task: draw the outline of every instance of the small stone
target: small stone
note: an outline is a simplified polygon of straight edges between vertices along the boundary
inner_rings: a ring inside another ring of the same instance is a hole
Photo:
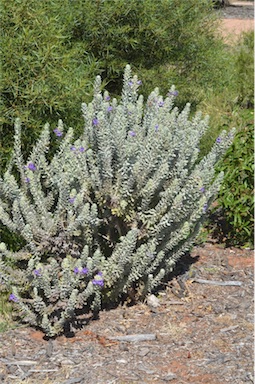
[[[156,296],[152,294],[153,295],[149,295],[147,298],[147,305],[152,308],[156,308],[160,306],[161,305],[159,300]]]
[[[119,350],[122,351],[128,351],[128,347],[127,343],[123,343],[125,342],[119,344]]]

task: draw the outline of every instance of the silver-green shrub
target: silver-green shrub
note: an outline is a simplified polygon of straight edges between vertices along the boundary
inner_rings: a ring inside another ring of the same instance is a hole
[[[200,112],[190,119],[190,105],[180,112],[173,106],[177,91],[172,87],[166,98],[161,97],[157,88],[152,92],[144,105],[143,96],[137,96],[140,82],[127,65],[125,73],[121,100],[111,99],[107,91],[102,94],[100,77],[96,78],[92,103],[81,105],[85,122],[83,135],[74,141],[72,127],[65,134],[62,120],[51,133],[49,125],[45,125],[40,137],[28,159],[23,160],[21,146],[21,125],[18,120],[15,125],[14,152],[8,169],[0,180],[0,221],[11,230],[26,240],[26,246],[17,252],[10,252],[4,243],[0,243],[0,279],[10,290],[10,300],[15,302],[23,321],[42,328],[49,337],[62,332],[65,326],[74,323],[81,314],[100,311],[101,304],[116,302],[132,291],[138,297],[142,297],[156,288],[174,267],[177,260],[191,248],[198,233],[209,205],[218,191],[223,175],[215,177],[214,166],[232,142],[233,133],[222,132],[208,155],[198,162],[200,139],[208,127],[208,118],[202,119]],[[51,135],[55,135],[60,142],[58,150],[53,156],[49,155]]]

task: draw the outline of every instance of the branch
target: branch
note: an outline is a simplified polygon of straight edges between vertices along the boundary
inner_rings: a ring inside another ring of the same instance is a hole
[[[192,281],[197,283],[213,285],[224,286],[241,286],[243,283],[239,281],[221,281],[209,280],[205,280],[196,278],[192,280]]]
[[[154,334],[136,334],[132,335],[128,335],[112,337],[109,339],[114,340],[130,342],[145,341],[152,340],[156,340],[156,335]]]

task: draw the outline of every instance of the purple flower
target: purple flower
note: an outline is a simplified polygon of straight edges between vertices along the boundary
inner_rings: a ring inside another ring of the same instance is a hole
[[[25,179],[25,183],[29,183],[30,182],[30,178],[26,177]]]
[[[35,276],[41,276],[41,269],[35,269],[33,272]]]
[[[12,292],[9,297],[9,301],[18,302],[18,299]]]
[[[129,86],[132,86],[133,84],[132,80],[131,82],[130,80],[128,83]]]
[[[69,203],[73,204],[75,200],[75,197],[70,198],[72,197],[69,198]]]
[[[36,171],[36,167],[34,163],[30,162],[28,165],[28,169],[30,169],[32,171]]]
[[[88,272],[88,268],[84,267],[80,269],[77,267],[74,268],[74,273],[76,274],[81,273],[79,274],[86,275]]]
[[[100,285],[98,286],[102,287],[104,286],[104,281],[102,272],[98,272],[92,281],[92,284],[96,285]]]
[[[201,187],[200,189],[201,193],[204,193],[205,191],[205,187]]]
[[[108,112],[111,112],[113,109],[112,105],[111,107],[110,105],[107,109]]]
[[[206,202],[203,207],[203,213],[207,213],[206,212],[208,208],[208,204]]]
[[[96,126],[99,124],[99,120],[96,118],[94,118],[92,122],[93,125]]]
[[[56,135],[57,137],[61,137],[63,134],[60,130],[56,128],[56,129],[53,130],[53,131]]]
[[[171,91],[167,94],[170,96],[176,96],[174,97],[178,96],[179,92],[176,90],[172,91]]]
[[[129,135],[133,137],[137,135],[136,134],[134,131],[129,131]]]
[[[216,140],[217,143],[220,143],[222,141],[221,137],[218,137]]]
[[[76,151],[76,148],[73,144],[70,148],[71,151]]]
[[[137,82],[137,85],[141,85],[142,83],[141,79],[140,81],[139,79]]]
[[[155,131],[158,132],[159,127],[158,123],[155,127]]]
[[[85,150],[85,148],[84,147],[80,147],[79,150],[82,154]]]
[[[158,104],[159,107],[163,107],[164,106],[164,102],[162,101],[161,100]]]
[[[111,99],[109,95],[105,97],[105,101],[110,101],[110,99]]]

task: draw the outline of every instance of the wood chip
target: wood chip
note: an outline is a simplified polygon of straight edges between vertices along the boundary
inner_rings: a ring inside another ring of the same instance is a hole
[[[45,352],[46,352],[46,355],[49,359],[52,355],[53,351],[53,344],[51,340],[49,340],[48,344],[47,344]]]
[[[63,382],[63,384],[73,384],[80,383],[84,381],[84,377],[78,377],[80,378],[75,378],[67,380],[68,381]]]
[[[169,373],[169,374],[161,379],[164,381],[169,381],[177,379],[177,378],[176,374],[172,373]]]

